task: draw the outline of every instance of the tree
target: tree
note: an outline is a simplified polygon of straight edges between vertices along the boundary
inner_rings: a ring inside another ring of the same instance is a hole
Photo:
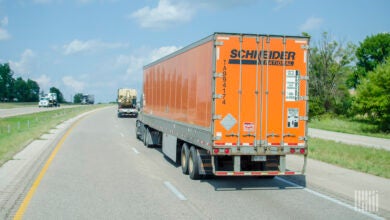
[[[356,56],[358,61],[357,64],[357,68],[355,72],[349,77],[348,82],[348,86],[352,88],[356,88],[360,83],[362,79],[366,77],[367,73],[374,70],[377,65],[385,62],[386,58],[390,56],[390,33],[378,33],[380,34],[373,35],[365,38],[365,39],[356,50]]]
[[[15,81],[14,87],[15,95],[15,99],[16,97],[18,101],[22,102],[26,102],[28,100],[29,92],[27,83],[20,77],[18,77]]]
[[[26,85],[27,83],[27,86],[29,93],[27,100],[27,101],[32,102],[38,101],[39,99],[39,94],[40,88],[37,82],[33,80],[29,79],[28,78]]]
[[[13,90],[14,83],[13,72],[10,68],[9,64],[7,63],[3,64],[0,64],[0,101],[12,100],[12,99],[14,96],[12,89]]]
[[[351,64],[354,60],[354,56],[355,46],[350,43],[345,46],[331,39],[326,32],[322,34],[322,39],[311,49],[310,54],[309,70],[310,78],[309,82],[310,104],[310,110],[309,114],[312,116],[319,115],[326,113],[346,114],[351,103],[351,99],[347,87],[345,83],[347,76],[353,72],[353,67]]]
[[[371,72],[367,76],[367,78],[363,79],[360,85],[358,86],[356,98],[353,104],[353,108],[356,113],[361,115],[366,116],[373,122],[379,126],[381,130],[386,131],[390,131],[390,56],[383,64],[379,65]]]
[[[77,104],[81,103],[83,95],[82,93],[78,93],[74,95],[73,101],[76,105]]]
[[[59,89],[55,87],[51,87],[49,91],[51,92],[49,93],[56,93],[57,95],[57,102],[60,103],[64,103],[64,99],[63,95]]]

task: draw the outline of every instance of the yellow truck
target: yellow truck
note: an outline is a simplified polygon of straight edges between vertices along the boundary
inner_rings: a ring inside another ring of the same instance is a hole
[[[137,103],[137,92],[135,89],[125,88],[120,88],[117,93],[118,97],[117,96],[118,107],[117,114],[118,118],[124,117],[126,116],[133,117],[137,117],[138,113],[138,111],[136,107]]]

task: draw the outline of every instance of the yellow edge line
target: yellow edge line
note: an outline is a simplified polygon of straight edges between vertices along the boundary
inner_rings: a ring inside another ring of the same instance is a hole
[[[80,118],[71,126],[60,140],[53,151],[48,159],[37,177],[34,182],[19,208],[15,215],[13,219],[18,220],[22,219],[23,216],[36,190],[40,184],[42,179],[44,176],[54,158],[64,142],[75,126],[79,123],[82,118]]]

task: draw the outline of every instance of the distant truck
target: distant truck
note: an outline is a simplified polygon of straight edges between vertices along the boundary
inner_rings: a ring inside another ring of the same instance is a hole
[[[293,36],[223,33],[215,33],[203,39],[145,66],[143,75],[143,106],[136,123],[136,136],[147,146],[162,146],[162,153],[181,166],[182,172],[189,175],[191,179],[199,179],[209,175],[222,176],[263,176],[272,178],[279,175],[295,175],[304,173],[308,151],[307,136],[308,104],[308,53],[309,37]],[[287,155],[303,155],[303,166],[301,171],[287,170],[286,159]]]
[[[135,89],[125,88],[122,88],[118,89],[117,97],[118,105],[118,109],[117,114],[119,118],[122,117],[127,116],[132,117],[136,117],[138,116],[137,103],[137,92]]]
[[[90,94],[83,94],[81,100],[81,104],[94,104],[94,95]]]
[[[55,93],[49,93],[42,96],[40,96],[39,103],[38,102],[38,107],[59,107],[60,105],[57,100],[57,94]]]

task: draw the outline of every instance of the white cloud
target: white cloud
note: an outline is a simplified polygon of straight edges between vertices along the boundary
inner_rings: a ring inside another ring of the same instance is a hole
[[[293,0],[273,0],[275,1],[277,5],[274,9],[275,10],[279,10],[284,7],[285,7],[291,3],[292,3]]]
[[[181,47],[171,46],[163,46],[165,47],[161,47],[152,51],[150,55],[149,62],[154,61],[162,57],[172,53],[180,49],[181,49]]]
[[[79,80],[74,79],[73,76],[65,76],[62,78],[62,82],[63,82],[65,86],[70,87],[73,91],[71,92],[81,92],[83,91],[85,87],[85,83],[84,83]]]
[[[76,39],[69,43],[70,44],[63,45],[62,49],[64,54],[67,55],[84,52],[92,52],[100,50],[109,49],[124,48],[128,46],[127,44],[117,43],[109,43],[103,42],[99,40],[93,40],[81,41]]]
[[[15,73],[22,74],[27,74],[29,71],[31,61],[35,56],[34,52],[30,49],[27,49],[22,53],[21,58],[19,61],[9,61],[11,68]]]
[[[5,28],[2,28],[8,26],[8,17],[4,17],[4,18],[0,20],[0,40],[6,40],[10,38],[11,36]]]
[[[321,24],[322,26],[323,20],[324,19],[313,17],[311,17],[307,19],[304,24],[301,25],[300,28],[301,31],[307,31],[320,28]]]
[[[157,29],[165,29],[177,25],[177,24],[189,22],[193,18],[197,11],[202,10],[220,10],[237,7],[248,6],[252,5],[261,0],[196,0],[198,1],[190,0],[159,0],[157,6],[153,7],[147,6],[140,9],[130,14],[128,18],[136,20],[140,26],[144,28]],[[279,1],[291,1],[289,0],[276,0]]]
[[[52,86],[52,84],[51,79],[46,75],[44,74],[39,77],[39,78],[33,80],[36,81],[39,85],[41,90],[46,90],[44,91],[48,92],[50,86]]]
[[[137,20],[141,27],[147,28],[162,29],[172,26],[178,23],[186,22],[190,20],[194,14],[196,9],[191,7],[189,3],[185,1],[181,1],[173,2],[169,0],[159,0],[158,6],[154,8],[146,7],[142,8],[131,14],[129,17]]]
[[[139,54],[146,54],[144,53],[137,53],[137,55],[122,55],[118,56],[115,63],[115,67],[127,66],[126,67],[126,73],[125,77],[130,77],[134,80],[138,82],[141,82],[142,78],[143,66],[148,64],[164,56],[172,53],[180,49],[182,47],[172,46],[165,46],[153,50],[148,54],[144,56],[139,56]]]
[[[10,38],[11,37],[7,30],[4,29],[0,27],[0,40],[6,40]]]
[[[8,22],[8,17],[7,16],[3,18],[0,22],[0,26],[7,26],[9,21]]]

